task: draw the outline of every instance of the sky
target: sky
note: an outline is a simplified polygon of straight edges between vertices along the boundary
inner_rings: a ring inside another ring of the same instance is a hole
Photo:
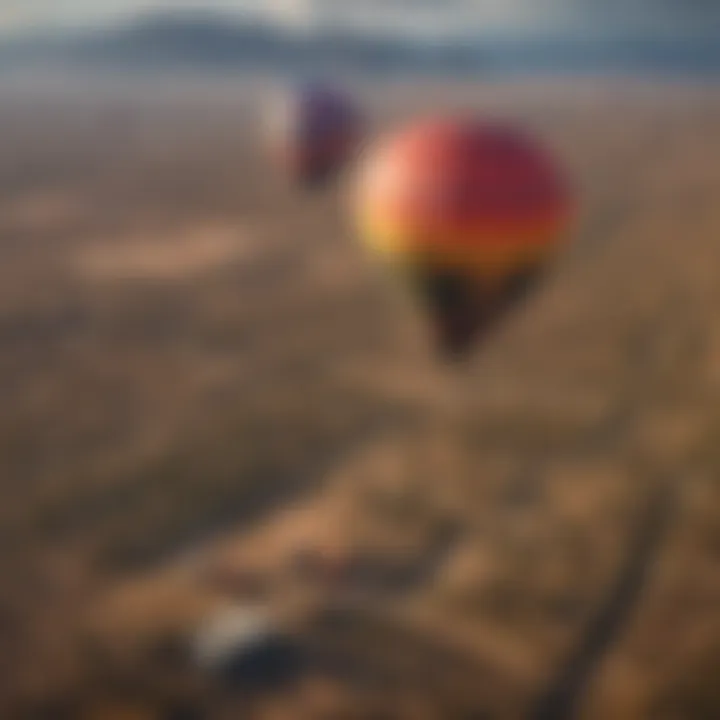
[[[583,28],[587,31],[595,27],[609,27],[654,34],[685,34],[717,32],[720,37],[720,0],[0,0],[0,33],[20,33],[35,28],[52,28],[99,25],[115,22],[145,11],[176,9],[218,9],[246,14],[258,14],[288,25],[304,26],[333,21],[366,26],[371,29],[391,26],[412,31],[481,32],[546,31]]]

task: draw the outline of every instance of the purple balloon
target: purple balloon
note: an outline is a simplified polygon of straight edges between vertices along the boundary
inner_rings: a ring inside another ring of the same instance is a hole
[[[360,117],[350,98],[339,90],[323,85],[309,83],[286,89],[279,95],[271,108],[271,116],[267,119],[272,144],[281,151],[281,156],[298,167],[304,167],[308,174],[322,174],[335,169],[345,161],[353,145],[360,127]]]

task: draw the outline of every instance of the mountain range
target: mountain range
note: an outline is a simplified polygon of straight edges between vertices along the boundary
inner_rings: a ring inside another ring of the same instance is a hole
[[[306,71],[329,68],[375,73],[398,72],[466,73],[618,71],[705,74],[720,74],[720,44],[712,38],[692,38],[572,35],[465,38],[432,42],[408,36],[374,35],[338,28],[324,28],[302,33],[261,21],[232,21],[219,14],[196,12],[192,13],[161,13],[140,17],[125,26],[59,35],[15,38],[0,44],[0,68],[30,64],[65,63],[129,69],[145,68],[266,69],[281,71]]]

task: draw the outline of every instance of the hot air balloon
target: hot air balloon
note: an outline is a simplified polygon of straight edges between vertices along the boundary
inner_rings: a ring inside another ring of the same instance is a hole
[[[378,141],[362,160],[354,188],[354,207],[360,232],[367,245],[404,276],[429,312],[438,350],[449,357],[461,357],[530,290],[565,241],[571,212],[570,193],[553,161],[536,143],[513,127],[470,119],[442,118],[419,122]]]
[[[336,89],[320,85],[307,84],[285,90],[278,95],[270,107],[266,127],[270,151],[280,169],[294,181],[306,184],[314,184],[327,180],[344,165],[356,147],[359,138],[361,125],[360,115],[348,96]]]

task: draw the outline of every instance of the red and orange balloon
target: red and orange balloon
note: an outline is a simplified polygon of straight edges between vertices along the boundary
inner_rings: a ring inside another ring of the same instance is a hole
[[[507,125],[450,118],[419,122],[379,142],[367,155],[360,168],[355,199],[356,219],[365,242],[394,265],[409,270],[435,317],[440,345],[449,352],[464,353],[482,329],[519,297],[518,287],[535,278],[565,242],[572,209],[570,193],[552,159],[531,140]]]

